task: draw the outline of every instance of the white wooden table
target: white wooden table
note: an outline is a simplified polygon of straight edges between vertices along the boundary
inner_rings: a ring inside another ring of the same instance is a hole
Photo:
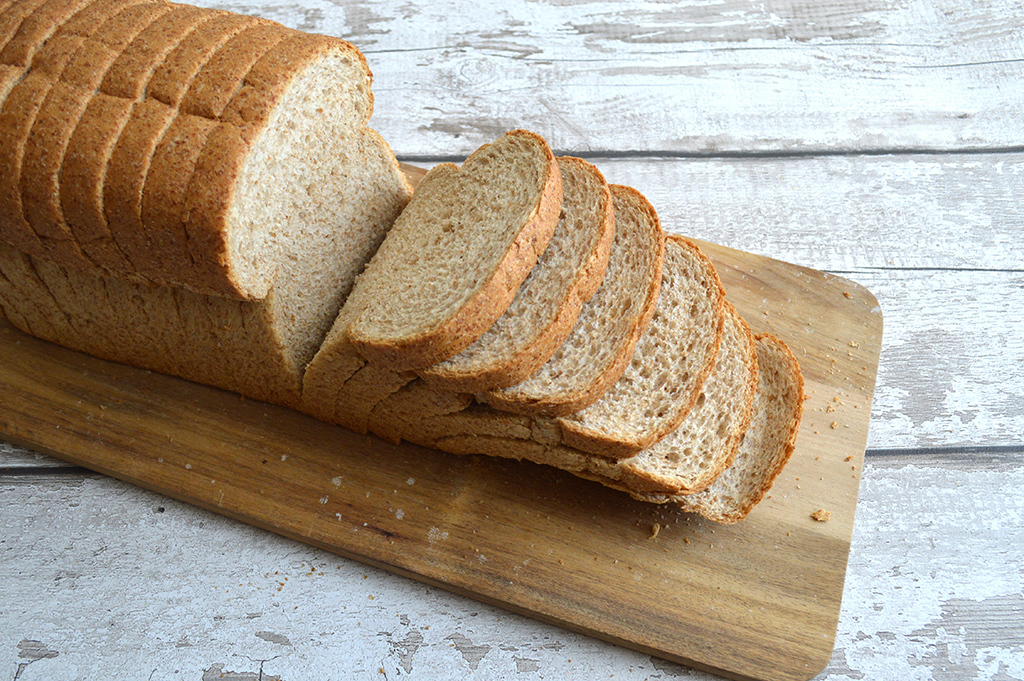
[[[670,230],[838,274],[867,286],[882,303],[886,331],[836,648],[822,679],[1024,679],[1024,131],[1024,4],[961,0],[670,3],[511,1],[486,4],[429,0],[297,0],[269,4],[206,0],[202,4],[267,16],[294,27],[342,36],[363,49],[375,74],[376,110],[372,122],[403,160],[424,165],[461,158],[509,128],[524,127],[542,133],[557,151],[587,157],[613,182],[635,186],[649,197]],[[0,679],[257,679],[498,678],[615,679],[710,678],[702,673],[537,622],[320,551],[0,442]],[[825,417],[811,411],[804,426]]]

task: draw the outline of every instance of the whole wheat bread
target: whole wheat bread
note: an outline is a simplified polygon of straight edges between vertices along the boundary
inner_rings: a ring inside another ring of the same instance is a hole
[[[546,142],[531,132],[516,130],[474,152],[459,169],[447,163],[431,171],[356,285],[373,292],[365,297],[365,307],[348,325],[346,336],[362,356],[397,370],[422,368],[454,356],[476,340],[502,315],[554,233],[562,200],[562,186],[558,166]]]
[[[756,391],[752,395],[748,387],[736,393],[749,395],[751,418],[735,417],[730,428],[734,433],[724,438],[712,427],[702,443],[713,448],[720,445],[735,452],[732,463],[699,490],[659,492],[656,480],[647,485],[651,491],[643,491],[637,480],[621,476],[622,462],[616,463],[560,445],[551,446],[529,439],[529,420],[520,415],[504,414],[479,404],[460,409],[459,402],[417,380],[404,387],[376,408],[370,420],[371,429],[397,442],[396,433],[413,442],[458,454],[484,454],[550,465],[630,494],[639,500],[654,503],[674,503],[719,523],[734,523],[745,517],[767,492],[792,453],[802,413],[803,381],[799,366],[784,342],[768,334],[756,337],[757,373]],[[679,467],[701,468],[700,463],[677,461]],[[422,414],[422,418],[410,420],[409,414]],[[719,413],[730,408],[722,403]]]
[[[285,263],[296,226],[292,209],[311,189],[304,181],[307,164],[321,163],[322,155],[308,151],[306,139],[350,138],[364,127],[372,109],[369,72],[361,54],[343,40],[300,33],[265,20],[170,3],[121,4],[103,18],[93,4],[52,1],[15,22],[13,6],[3,13],[5,25],[18,24],[0,55],[5,96],[0,118],[1,238],[26,253],[62,265],[112,271],[129,280],[152,282],[249,300],[265,298]],[[96,14],[92,23],[78,20],[76,12]],[[59,183],[66,178],[72,191],[63,191]],[[84,98],[77,86],[93,94]]]
[[[477,398],[503,411],[551,416],[573,413],[595,402],[625,371],[637,342],[645,330],[654,312],[660,287],[665,244],[665,236],[653,207],[640,193],[629,187],[611,185],[615,216],[615,236],[605,277],[600,288],[580,312],[572,332],[555,354],[532,377],[512,386],[480,393]]]
[[[598,169],[579,158],[563,157],[557,159],[563,185],[563,201],[558,224],[548,246],[504,313],[479,339],[457,355],[418,371],[419,375],[436,387],[453,391],[478,392],[515,384],[535,373],[559,347],[571,331],[582,305],[594,295],[604,276],[614,235],[614,217],[609,187]]]
[[[66,267],[28,256],[0,242],[0,307],[15,326],[31,334],[107,359],[156,370],[286,406],[299,407],[303,373],[327,333],[354,279],[408,199],[409,189],[388,146],[374,131],[365,130],[350,137],[324,141],[317,151],[329,153],[337,164],[310,166],[307,177],[313,192],[291,218],[306,225],[293,240],[274,287],[263,301],[249,301],[199,294],[185,289],[152,285],[99,274],[96,270]]]
[[[415,405],[442,400],[442,393],[419,381],[406,384],[376,405],[366,423],[371,431],[394,442],[404,439],[455,453],[476,453],[523,459],[549,465],[634,492],[670,494],[694,493],[708,486],[732,461],[751,420],[758,374],[758,367],[753,335],[731,305],[727,305],[725,331],[719,356],[692,409],[676,428],[653,444],[627,458],[614,460],[565,445],[557,428],[542,419],[503,412],[478,404],[453,412],[420,414]]]

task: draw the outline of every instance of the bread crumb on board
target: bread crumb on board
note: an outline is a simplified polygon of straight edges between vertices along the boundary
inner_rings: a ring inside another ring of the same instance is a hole
[[[811,516],[815,521],[820,522],[828,522],[831,517],[831,512],[823,509],[819,509],[811,514]]]
[[[660,531],[661,527],[660,523],[655,522],[651,527],[651,533],[650,538],[656,538]]]

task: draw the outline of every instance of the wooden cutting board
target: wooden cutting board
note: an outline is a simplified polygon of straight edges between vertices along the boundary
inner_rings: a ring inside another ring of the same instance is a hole
[[[291,538],[501,607],[674,661],[735,678],[808,679],[829,661],[837,626],[881,340],[882,315],[872,294],[852,282],[790,264],[703,243],[718,268],[730,298],[756,331],[772,331],[789,343],[802,366],[806,382],[805,416],[794,456],[766,498],[743,523],[724,527],[673,509],[635,502],[622,494],[534,464],[450,455],[409,445],[396,446],[319,422],[295,412],[175,378],[96,359],[27,336],[0,320],[0,437]],[[810,515],[820,509],[831,512],[830,522],[816,522]]]

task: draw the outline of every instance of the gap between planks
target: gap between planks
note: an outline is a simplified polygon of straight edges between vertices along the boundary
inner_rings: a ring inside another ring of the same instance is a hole
[[[961,156],[1024,153],[1024,145],[1005,145],[1000,146],[932,148],[914,147],[846,148],[747,150],[670,150],[666,149],[638,150],[591,149],[586,151],[570,149],[553,149],[555,156],[575,156],[592,162],[604,159],[612,160],[679,159],[713,160],[718,159],[777,159],[781,160],[807,158],[892,156]],[[461,163],[468,155],[427,155],[405,154],[396,156],[400,163],[421,164],[436,164],[448,162]]]

